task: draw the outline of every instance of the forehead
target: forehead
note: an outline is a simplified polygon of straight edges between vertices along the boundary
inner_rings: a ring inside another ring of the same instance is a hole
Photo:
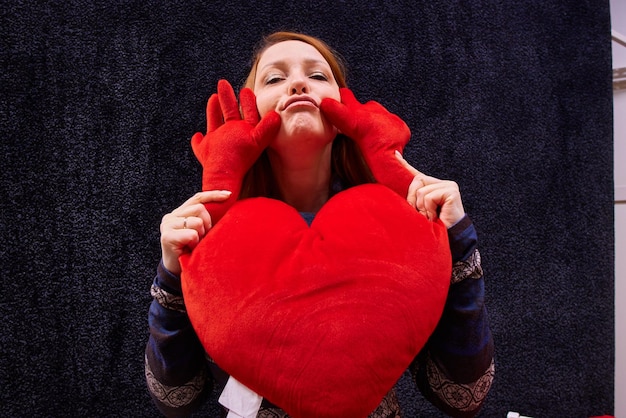
[[[258,69],[261,70],[265,67],[273,65],[278,63],[303,61],[318,62],[329,65],[322,55],[316,48],[309,44],[301,41],[293,40],[286,41],[280,42],[269,47],[262,53],[258,63]]]

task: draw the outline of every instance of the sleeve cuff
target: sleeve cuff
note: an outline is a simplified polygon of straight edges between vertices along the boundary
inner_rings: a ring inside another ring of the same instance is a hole
[[[180,277],[175,275],[165,268],[161,259],[157,268],[157,272],[154,283],[156,285],[167,292],[178,296],[182,296],[182,287]]]
[[[456,262],[465,260],[472,255],[477,245],[477,233],[472,221],[467,214],[460,221],[448,229],[448,235],[452,258],[452,262]]]

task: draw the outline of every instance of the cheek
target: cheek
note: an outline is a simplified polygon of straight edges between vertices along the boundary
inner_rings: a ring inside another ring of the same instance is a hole
[[[330,90],[327,97],[334,99],[338,101],[341,101],[341,97],[339,89],[339,87],[334,87],[330,89]]]
[[[275,109],[276,103],[271,98],[264,94],[256,95],[256,103],[258,111],[261,117],[265,116],[269,111]]]

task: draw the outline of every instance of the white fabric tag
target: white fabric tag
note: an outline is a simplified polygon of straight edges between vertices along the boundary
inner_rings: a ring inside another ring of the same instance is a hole
[[[263,398],[251,390],[231,376],[230,376],[224,389],[218,400],[220,404],[221,404],[229,410],[227,418],[254,418],[256,417],[261,406],[262,400]]]

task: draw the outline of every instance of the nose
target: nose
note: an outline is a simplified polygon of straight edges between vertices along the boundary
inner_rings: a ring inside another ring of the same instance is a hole
[[[290,84],[289,89],[290,94],[305,94],[309,93],[307,84],[305,80],[307,79],[300,77],[295,77]]]

